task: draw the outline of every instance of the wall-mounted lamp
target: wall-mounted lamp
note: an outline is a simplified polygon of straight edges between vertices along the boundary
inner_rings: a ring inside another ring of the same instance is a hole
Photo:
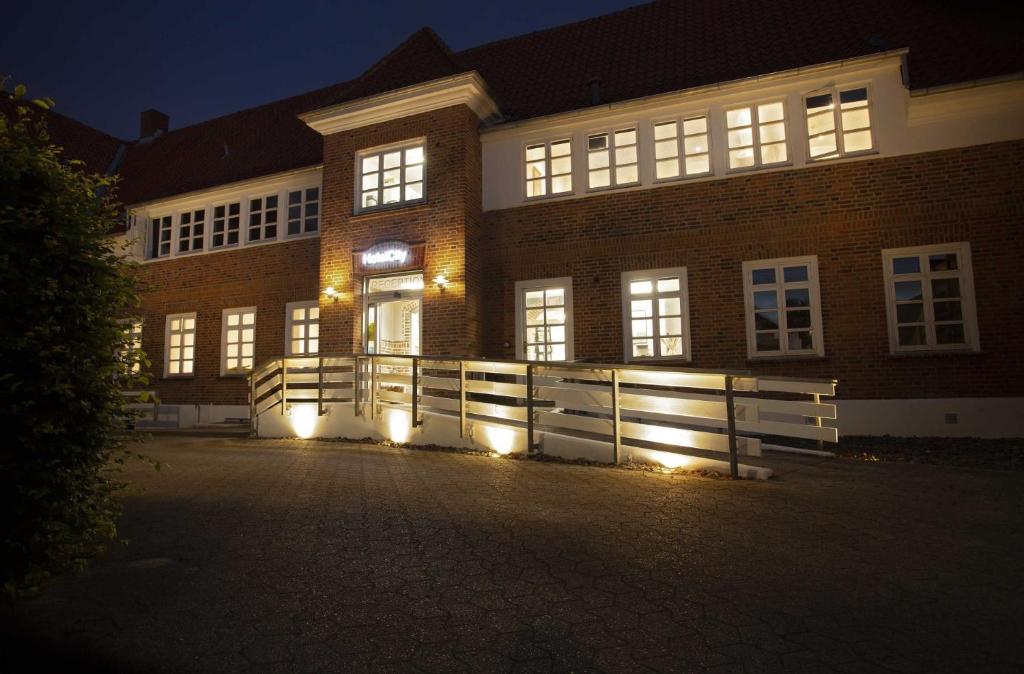
[[[432,281],[437,287],[440,291],[444,291],[450,282],[443,273],[434,277]]]
[[[341,292],[333,288],[333,286],[329,286],[323,290],[323,294],[327,297],[335,302],[339,300],[341,296]]]

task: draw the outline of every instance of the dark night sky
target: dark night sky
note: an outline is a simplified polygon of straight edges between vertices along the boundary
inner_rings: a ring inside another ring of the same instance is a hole
[[[359,74],[421,26],[431,25],[454,51],[491,41],[550,27],[640,4],[642,0],[519,0],[513,3],[454,1],[287,2],[260,0],[236,4],[182,0],[176,3],[135,2],[52,2],[25,0],[7,5],[0,49],[0,76],[11,75],[7,89],[24,82],[31,96],[49,96],[57,101],[57,111],[124,139],[137,137],[139,111],[153,106],[170,115],[172,129],[344,80]]]

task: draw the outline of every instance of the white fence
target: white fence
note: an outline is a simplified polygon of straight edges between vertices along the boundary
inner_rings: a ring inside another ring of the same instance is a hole
[[[671,466],[728,465],[731,474],[766,477],[771,471],[739,464],[738,455],[760,457],[762,435],[836,442],[836,429],[822,425],[822,419],[836,419],[836,407],[819,399],[836,393],[834,380],[763,377],[744,372],[720,372],[652,366],[528,362],[431,357],[351,355],[277,359],[264,364],[250,375],[251,422],[255,434],[265,437],[309,437],[386,438],[393,441],[484,448],[502,453],[536,451],[572,458],[587,458],[615,463],[625,460],[654,461]]]

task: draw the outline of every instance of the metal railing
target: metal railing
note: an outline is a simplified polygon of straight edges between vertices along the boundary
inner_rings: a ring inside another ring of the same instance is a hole
[[[372,420],[386,409],[408,410],[412,427],[421,426],[425,413],[457,418],[460,436],[465,437],[478,425],[524,430],[529,450],[534,451],[538,432],[611,442],[613,462],[622,461],[624,447],[640,447],[684,454],[689,450],[728,454],[731,474],[736,475],[738,454],[760,454],[761,436],[778,436],[836,443],[837,429],[822,424],[823,419],[836,419],[836,405],[821,402],[821,396],[835,395],[835,380],[760,376],[740,371],[719,371],[625,364],[556,363],[418,356],[328,355],[280,358],[261,364],[250,376],[250,419],[254,427],[261,414],[284,413],[295,404],[316,405],[317,415],[322,416],[334,405],[352,405],[355,416]]]

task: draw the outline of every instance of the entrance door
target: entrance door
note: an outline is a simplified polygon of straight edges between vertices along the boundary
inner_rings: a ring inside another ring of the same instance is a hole
[[[366,280],[365,339],[366,353],[386,355],[421,355],[421,321],[423,278],[422,273],[395,276],[371,277]]]

